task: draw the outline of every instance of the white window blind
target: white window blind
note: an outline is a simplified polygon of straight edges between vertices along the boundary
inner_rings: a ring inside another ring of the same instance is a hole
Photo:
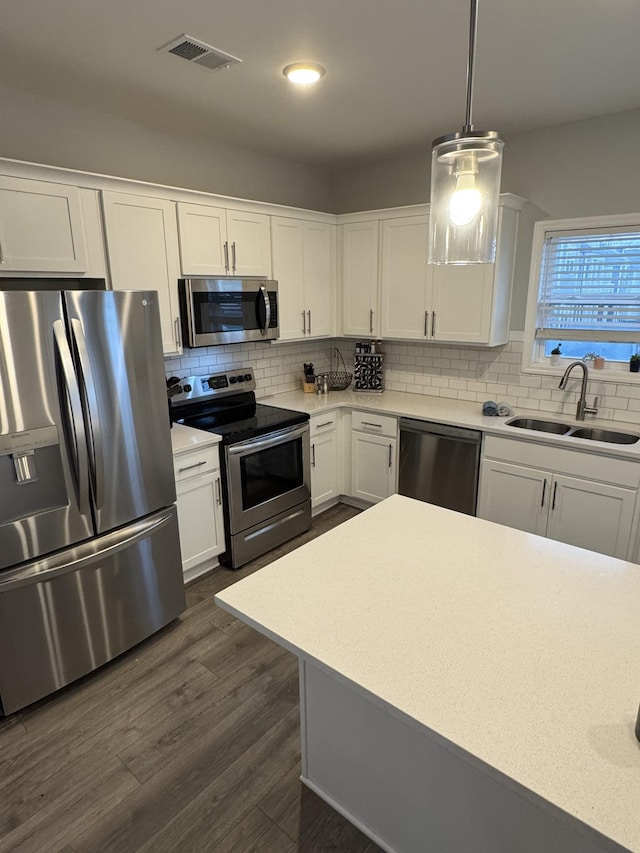
[[[536,338],[640,343],[640,226],[631,228],[600,229],[589,232],[552,232],[545,237],[540,276]]]

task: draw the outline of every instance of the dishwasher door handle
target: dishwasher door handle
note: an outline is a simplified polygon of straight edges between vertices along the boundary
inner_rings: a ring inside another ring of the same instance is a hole
[[[446,438],[450,438],[475,444],[481,442],[482,432],[460,427],[453,427],[430,422],[425,422],[401,418],[400,421],[400,431],[410,432],[418,434],[428,434],[435,435]]]

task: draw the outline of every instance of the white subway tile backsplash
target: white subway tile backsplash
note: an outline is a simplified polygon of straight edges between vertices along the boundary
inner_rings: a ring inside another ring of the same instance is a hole
[[[515,407],[542,411],[553,416],[574,417],[580,385],[577,380],[569,392],[558,390],[559,376],[543,376],[521,372],[523,332],[511,332],[509,344],[492,349],[442,345],[434,346],[425,342],[382,342],[382,350],[385,354],[385,388],[392,390],[480,402],[489,399],[508,403]],[[338,346],[344,358],[347,370],[352,371],[355,341],[346,339],[273,343],[260,342],[186,350],[181,358],[172,357],[164,362],[166,375],[204,375],[242,366],[254,367],[258,396],[299,389],[301,385],[303,362],[313,362],[318,373],[335,369],[334,348]],[[595,394],[600,397],[598,419],[640,421],[640,387],[622,382],[622,373],[620,383],[599,382],[591,373],[588,393],[589,403]]]

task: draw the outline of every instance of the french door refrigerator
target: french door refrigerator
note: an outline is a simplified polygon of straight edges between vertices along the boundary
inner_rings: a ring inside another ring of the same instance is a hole
[[[0,292],[0,699],[5,714],[18,710],[104,664],[173,620],[185,607],[158,304],[156,292]]]

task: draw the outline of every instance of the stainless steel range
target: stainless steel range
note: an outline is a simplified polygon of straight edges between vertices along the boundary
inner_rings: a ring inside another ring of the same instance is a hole
[[[246,367],[233,371],[202,377],[171,378],[168,382],[181,387],[180,393],[173,392],[171,403],[173,419],[188,426],[213,432],[223,436],[221,455],[227,550],[220,560],[236,568],[308,529],[311,523],[309,414],[256,403],[254,371]]]

